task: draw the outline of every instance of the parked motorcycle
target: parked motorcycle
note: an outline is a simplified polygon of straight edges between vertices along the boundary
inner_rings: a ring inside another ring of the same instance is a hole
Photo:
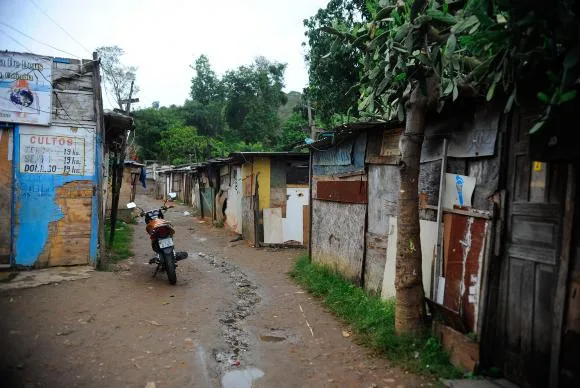
[[[127,204],[127,208],[132,209],[138,209],[140,218],[145,216],[146,230],[149,235],[152,242],[152,248],[156,255],[149,261],[149,264],[158,264],[152,277],[155,277],[159,271],[167,273],[168,279],[170,284],[175,285],[177,280],[176,273],[177,262],[187,258],[187,252],[175,252],[173,238],[175,231],[171,223],[165,220],[163,212],[174,206],[166,206],[168,199],[175,199],[176,193],[169,193],[169,198],[165,200],[162,206],[158,209],[146,211],[139,207],[133,202]]]

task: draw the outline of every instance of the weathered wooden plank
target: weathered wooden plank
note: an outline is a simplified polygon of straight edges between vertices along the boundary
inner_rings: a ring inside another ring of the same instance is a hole
[[[254,245],[256,244],[255,235],[255,229],[254,206],[255,200],[253,196],[243,196],[242,199],[242,234],[243,238],[251,244]]]
[[[0,228],[0,265],[6,265],[10,264],[10,255],[12,238],[10,224],[11,226],[12,202],[12,159],[11,150],[12,128],[2,128],[0,131],[0,214],[7,218],[4,226]]]
[[[59,118],[80,121],[92,121],[94,126],[95,116],[94,106],[92,105],[94,96],[91,94],[76,94],[56,92],[54,93],[53,110],[53,119],[55,120]]]
[[[489,209],[489,198],[498,190],[499,186],[500,165],[501,161],[498,154],[497,156],[490,158],[474,159],[468,161],[468,175],[476,178],[476,185],[472,200],[472,207],[476,209]]]
[[[308,205],[304,205],[303,208],[303,244],[306,248],[307,247],[309,246],[310,234],[310,206]]]
[[[574,164],[568,165],[567,183],[565,201],[565,210],[563,222],[562,244],[561,249],[560,266],[557,279],[553,313],[554,314],[553,325],[551,354],[550,365],[550,387],[555,388],[559,386],[560,364],[560,356],[562,336],[562,327],[564,316],[566,298],[567,282],[569,272],[575,209],[576,187],[576,176]]]
[[[360,204],[349,204],[327,201],[313,200],[312,241],[312,257],[313,261],[329,266],[357,284],[361,280],[364,245],[364,232],[366,205]]]
[[[425,199],[425,203],[431,205],[437,205],[438,201],[440,185],[441,163],[440,161],[433,161],[435,162],[423,163],[420,165],[419,180],[419,193],[423,195]]]
[[[396,216],[397,212],[398,200],[400,183],[400,179],[398,167],[387,165],[370,165],[368,172],[369,185],[368,192],[368,231],[375,234],[384,235],[388,233],[389,217]]]
[[[388,236],[371,233],[366,233],[366,255],[364,273],[364,289],[373,294],[377,295],[381,295],[382,286],[385,266],[386,264],[387,242]]]
[[[400,160],[399,140],[403,129],[397,128],[399,129],[394,129],[382,131],[377,131],[369,133],[369,136],[367,148],[366,163],[378,164],[398,165]]]
[[[362,180],[358,181],[321,181],[317,182],[317,195],[316,199],[323,200],[347,203],[353,203],[366,204],[368,201],[368,188],[367,181]]]
[[[282,217],[280,208],[267,208],[263,210],[264,234],[264,243],[273,244],[281,244],[284,242],[283,233],[283,228]]]

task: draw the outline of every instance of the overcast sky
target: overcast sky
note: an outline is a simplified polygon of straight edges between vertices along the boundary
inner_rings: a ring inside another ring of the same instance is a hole
[[[250,64],[255,57],[262,55],[270,60],[287,63],[285,91],[301,91],[307,82],[307,71],[303,56],[304,29],[302,21],[327,4],[327,0],[100,0],[0,0],[1,21],[42,42],[71,53],[76,57],[91,58],[91,54],[73,40],[36,7],[34,2],[81,44],[91,51],[100,46],[118,45],[126,51],[123,63],[138,66],[137,81],[141,89],[139,95],[141,107],[150,106],[153,101],[160,101],[161,105],[182,104],[188,96],[193,70],[189,67],[200,54],[207,54],[215,71],[219,74],[243,64]],[[64,57],[71,56],[36,42],[0,23],[0,49]],[[110,106],[105,95],[104,102],[106,107]]]

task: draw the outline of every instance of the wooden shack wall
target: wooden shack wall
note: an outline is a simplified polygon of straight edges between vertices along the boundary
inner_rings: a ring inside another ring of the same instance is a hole
[[[364,236],[366,209],[366,204],[351,204],[327,201],[313,200],[312,245],[312,259],[316,262],[334,268],[347,278],[357,283],[361,281],[364,249]]]
[[[0,212],[5,218],[5,224],[11,226],[12,224],[12,212],[13,172],[12,168],[13,136],[13,127],[9,126],[5,128],[0,128]],[[12,244],[12,231],[11,227],[2,227],[0,230],[0,266],[6,266],[10,265],[11,250]]]
[[[242,211],[243,207],[242,202],[243,195],[242,174],[242,170],[240,165],[232,165],[230,168],[230,181],[231,183],[228,192],[228,198],[226,212],[226,223],[235,233],[242,234],[242,224],[243,220]]]
[[[578,349],[580,349],[580,201],[580,189],[577,184],[580,180],[580,164],[576,162],[576,190],[575,207],[574,226],[568,282],[566,307],[565,309],[566,313],[564,321],[560,364],[561,370],[560,379],[562,388],[570,388],[580,386],[580,359],[578,356]]]

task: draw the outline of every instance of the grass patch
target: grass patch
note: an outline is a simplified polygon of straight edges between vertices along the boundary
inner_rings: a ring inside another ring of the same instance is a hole
[[[128,224],[121,221],[117,221],[117,225],[115,233],[115,238],[113,244],[109,244],[109,237],[111,228],[110,221],[107,221],[105,225],[106,255],[100,262],[98,267],[100,270],[109,271],[113,269],[116,264],[123,260],[127,259],[133,255],[132,249],[131,249],[133,237],[133,228]]]
[[[337,316],[350,325],[359,342],[385,355],[388,359],[412,372],[431,375],[444,378],[455,378],[461,376],[461,372],[450,364],[448,356],[443,350],[438,339],[426,333],[424,337],[418,338],[402,337],[395,334],[395,300],[382,301],[379,297],[369,295],[362,289],[354,285],[331,269],[310,262],[306,255],[302,255],[296,261],[290,274],[298,283],[315,296],[321,298],[325,305],[331,309]]]

